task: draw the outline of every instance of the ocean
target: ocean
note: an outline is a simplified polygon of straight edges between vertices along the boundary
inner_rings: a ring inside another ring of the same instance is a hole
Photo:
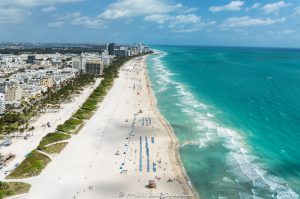
[[[284,199],[299,198],[300,192],[300,50],[292,49],[258,48],[216,47],[168,46],[152,46],[156,53],[149,56],[147,60],[149,77],[156,97],[158,101],[158,108],[171,125],[180,143],[180,156],[187,174],[193,185],[202,199],[219,198],[236,199],[261,198],[265,199],[272,198]]]

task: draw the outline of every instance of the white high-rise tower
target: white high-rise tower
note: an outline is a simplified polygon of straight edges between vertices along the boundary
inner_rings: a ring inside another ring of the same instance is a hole
[[[0,115],[4,114],[5,110],[5,94],[1,93],[0,94]]]

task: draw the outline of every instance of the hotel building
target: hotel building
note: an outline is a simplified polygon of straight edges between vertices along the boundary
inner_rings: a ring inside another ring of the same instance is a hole
[[[5,111],[5,94],[1,93],[0,94],[0,115],[3,115]]]
[[[103,74],[104,64],[100,61],[87,61],[85,68],[85,72],[89,74],[100,76]]]

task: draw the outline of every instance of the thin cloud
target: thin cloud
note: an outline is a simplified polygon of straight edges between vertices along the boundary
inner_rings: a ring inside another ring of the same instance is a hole
[[[29,15],[30,17],[30,13],[31,11],[34,7],[43,6],[50,6],[45,8],[41,9],[41,12],[45,12],[43,13],[54,11],[56,8],[53,6],[57,4],[68,3],[72,3],[81,1],[83,0],[0,0],[0,23],[5,24],[17,23],[21,23],[26,20]]]
[[[255,2],[257,3],[255,3],[250,7],[248,7],[244,10],[249,11],[259,8],[260,6],[261,8],[261,3]]]
[[[150,22],[156,23],[160,25],[159,27],[162,28],[167,28],[174,32],[178,32],[182,33],[187,32],[193,32],[201,30],[204,26],[213,24],[216,23],[212,21],[206,22],[204,22],[201,17],[194,14],[184,15],[183,14],[179,15],[159,14],[155,14],[144,17],[144,20]]]
[[[88,16],[82,16],[80,13],[79,15],[75,17],[71,20],[71,24],[74,25],[79,25],[84,26],[90,28],[98,28],[104,25],[105,24],[103,20],[102,19],[98,17],[92,18]]]
[[[227,28],[244,27],[263,26],[273,25],[274,24],[283,23],[287,20],[284,18],[273,19],[269,18],[252,18],[248,16],[243,16],[245,17],[233,17],[225,20],[221,25],[222,28]]]
[[[56,22],[51,22],[47,24],[48,26],[49,27],[58,28],[62,27],[65,23],[65,21],[54,21]]]
[[[105,19],[116,19],[126,17],[132,17],[148,15],[153,14],[159,14],[172,12],[180,9],[184,6],[182,4],[178,4],[170,5],[160,0],[119,0],[109,5],[108,7],[100,16]]]
[[[53,5],[63,3],[72,3],[81,1],[83,0],[1,0],[0,2],[0,6],[4,6],[19,7],[33,7],[38,6]]]
[[[209,8],[209,12],[210,11],[214,13],[224,11],[239,11],[243,8],[241,7],[246,3],[243,1],[233,1],[229,3],[229,4],[221,6],[213,6]]]
[[[58,17],[56,17],[56,21],[49,23],[48,26],[50,25],[52,27],[62,27],[59,25],[68,25],[66,24],[81,26],[88,28],[99,28],[104,26],[105,25],[105,21],[98,16],[99,17],[95,17],[85,16],[83,15],[79,12],[73,12],[75,13],[70,13],[64,16]]]
[[[52,12],[56,10],[56,7],[52,6],[50,6],[48,7],[42,8],[41,12],[42,11],[44,13],[48,13]]]
[[[282,8],[290,6],[292,4],[286,3],[283,1],[279,1],[279,2],[267,4],[262,7],[263,11],[267,14],[278,14],[279,12]]]
[[[294,14],[295,16],[299,16],[300,14],[300,7],[296,7],[295,10]]]
[[[201,29],[204,23],[199,15],[194,14],[197,10],[197,8],[188,8],[181,4],[172,4],[167,1],[163,0],[118,0],[111,4],[106,8],[104,12],[98,16],[102,19],[109,20],[113,20],[122,18],[143,17],[145,21],[150,22],[157,23],[160,28],[166,28],[174,32],[193,32],[197,31]]]
[[[0,7],[0,24],[13,24],[20,23],[26,17],[30,15],[30,13],[17,8],[6,8],[4,9]]]
[[[296,31],[291,29],[286,29],[288,30],[284,30],[283,29],[282,34],[291,34],[296,33]]]

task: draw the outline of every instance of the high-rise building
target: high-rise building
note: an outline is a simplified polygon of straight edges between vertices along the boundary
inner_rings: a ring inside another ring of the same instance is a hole
[[[118,57],[124,57],[131,56],[131,54],[130,50],[115,50],[115,55]]]
[[[4,114],[5,110],[5,94],[1,93],[0,94],[0,115]]]
[[[7,82],[4,82],[0,83],[0,93],[6,93],[7,87]]]
[[[12,87],[8,88],[6,92],[5,99],[6,101],[11,103],[20,102],[22,98],[22,90],[20,86],[18,85],[13,85]]]
[[[77,57],[73,57],[72,60],[72,68],[74,69],[81,70],[82,68],[82,62],[81,58]]]
[[[87,61],[86,65],[85,66],[85,72],[89,74],[101,76],[103,74],[104,64],[102,62],[98,61]]]
[[[27,63],[30,64],[34,64],[35,62],[35,55],[29,55],[27,58]]]
[[[115,43],[109,43],[108,48],[109,55],[115,55],[115,47],[116,47]]]

